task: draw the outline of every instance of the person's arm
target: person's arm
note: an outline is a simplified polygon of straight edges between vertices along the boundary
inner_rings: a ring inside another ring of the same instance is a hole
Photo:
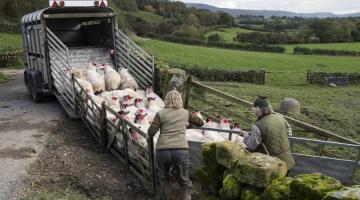
[[[158,115],[159,114],[156,114],[148,130],[148,136],[151,137],[152,137],[159,131],[160,127],[160,119]]]
[[[286,129],[287,127],[287,132],[288,136],[292,136],[292,129],[290,125],[285,118]]]
[[[249,136],[249,134],[244,134],[244,142],[247,147],[247,149],[251,151],[255,151],[259,146],[261,143],[262,138],[261,137],[261,133],[259,128],[255,125],[253,125]]]
[[[188,110],[189,115],[189,119],[188,122],[193,125],[200,127],[204,125],[204,121],[200,118],[195,115],[189,111]]]

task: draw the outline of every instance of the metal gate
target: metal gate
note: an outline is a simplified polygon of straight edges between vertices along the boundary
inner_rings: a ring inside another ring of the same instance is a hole
[[[150,55],[143,50],[131,40],[127,36],[117,29],[115,27],[115,41],[116,61],[117,69],[124,67],[129,70],[129,71],[139,84],[140,88],[145,89],[147,85],[153,85],[154,81],[154,57]]]

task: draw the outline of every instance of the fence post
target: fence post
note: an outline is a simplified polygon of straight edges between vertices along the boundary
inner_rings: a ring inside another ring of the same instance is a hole
[[[307,72],[307,82],[310,84],[312,84],[312,73],[311,69],[308,69]]]
[[[190,75],[187,80],[186,93],[184,107],[186,109],[188,109],[189,105],[190,95],[192,80],[192,76]]]
[[[261,79],[260,84],[264,85],[266,81],[266,70],[262,69],[261,71],[260,69],[260,76],[261,78],[260,81]]]
[[[150,163],[150,167],[151,183],[151,189],[153,194],[156,194],[157,183],[156,168],[155,161],[154,148],[153,137],[149,137],[148,140],[148,147]]]
[[[104,101],[101,105],[101,111],[100,115],[101,123],[101,128],[100,132],[101,134],[101,138],[100,143],[101,141],[101,146],[103,146],[106,150],[107,140],[107,136],[106,132],[107,128],[107,121],[106,123],[107,116],[105,104],[105,103]]]
[[[78,102],[75,100],[77,100],[76,97],[76,93],[75,95],[76,90],[75,85],[75,77],[74,73],[71,73],[71,77],[72,89],[73,90],[72,93],[73,102],[74,104],[73,103],[74,107],[74,111],[77,116],[78,112],[78,107],[77,109],[78,105],[77,107]]]
[[[128,143],[128,133],[127,126],[124,119],[122,118],[120,118],[121,122],[122,125],[121,125],[124,144],[124,149],[126,161],[126,164],[128,169],[130,168],[129,161]]]

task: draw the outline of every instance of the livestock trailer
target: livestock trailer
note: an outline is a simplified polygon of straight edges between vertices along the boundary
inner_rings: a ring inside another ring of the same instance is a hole
[[[123,34],[117,27],[116,14],[113,9],[109,8],[106,0],[98,1],[87,1],[82,0],[74,1],[69,0],[65,1],[54,0],[50,0],[51,7],[40,10],[23,16],[21,21],[24,45],[25,65],[24,80],[30,94],[34,101],[39,102],[43,96],[50,95],[55,95],[62,104],[67,112],[71,116],[75,116],[70,107],[74,108],[74,102],[70,100],[74,94],[64,85],[70,82],[59,74],[60,71],[68,71],[72,68],[81,68],[86,67],[89,62],[104,63],[112,63],[116,69],[122,66],[126,67],[138,82],[142,88],[153,82],[154,58],[142,50]],[[111,56],[108,52],[109,49],[115,50],[115,55]]]
[[[154,57],[145,52],[117,28],[116,14],[113,9],[109,8],[106,0],[96,1],[90,0],[49,0],[50,7],[23,16],[21,20],[24,45],[25,66],[24,77],[25,84],[32,99],[36,102],[41,102],[43,96],[54,95],[58,100],[70,118],[76,119],[81,118],[96,140],[121,161],[127,165],[129,169],[143,181],[149,190],[155,191],[156,181],[154,158],[154,150],[152,138],[148,138],[149,144],[145,147],[132,140],[128,129],[131,127],[146,139],[146,134],[124,119],[116,112],[104,104],[98,106],[90,96],[85,92],[83,87],[75,78],[71,71],[77,68],[86,68],[90,62],[99,64],[107,63],[116,69],[125,67],[137,82],[140,88],[144,90],[149,85],[153,85],[154,69]],[[106,117],[111,114],[117,117],[118,121],[112,121]]]

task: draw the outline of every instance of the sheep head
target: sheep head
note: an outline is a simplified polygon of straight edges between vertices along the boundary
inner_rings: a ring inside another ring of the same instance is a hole
[[[156,99],[156,97],[148,97],[147,100],[150,101],[155,101]]]

